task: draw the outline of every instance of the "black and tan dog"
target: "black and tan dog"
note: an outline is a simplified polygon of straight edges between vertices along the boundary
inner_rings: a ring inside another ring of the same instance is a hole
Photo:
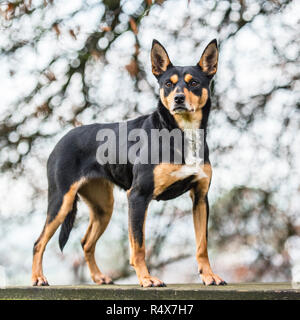
[[[140,285],[144,287],[164,286],[163,282],[149,274],[145,261],[145,220],[148,206],[151,200],[168,200],[179,196],[189,190],[193,203],[193,216],[196,238],[196,257],[203,282],[207,285],[222,285],[226,283],[211,270],[207,250],[207,225],[209,210],[207,196],[210,184],[212,172],[206,140],[206,128],[211,105],[210,98],[210,82],[217,70],[218,52],[216,40],[211,41],[204,51],[197,65],[184,67],[173,66],[165,49],[158,41],[154,40],[151,52],[152,71],[158,81],[160,88],[160,98],[157,109],[152,113],[126,122],[129,131],[133,129],[142,129],[149,134],[152,129],[163,129],[172,130],[176,127],[181,133],[188,129],[204,129],[204,161],[199,169],[203,174],[190,170],[184,159],[182,164],[167,162],[143,164],[128,161],[124,164],[100,164],[96,156],[97,150],[101,142],[97,141],[97,133],[103,129],[110,129],[119,137],[119,123],[85,125],[72,130],[59,141],[50,156],[47,164],[48,184],[48,207],[46,223],[40,236],[34,245],[32,275],[32,284],[40,286],[49,285],[42,271],[42,259],[46,245],[57,229],[61,225],[59,240],[61,250],[66,243],[73,225],[77,208],[76,206],[79,196],[85,201],[90,210],[90,219],[87,231],[81,242],[93,282],[100,284],[112,283],[111,279],[100,271],[96,263],[94,254],[97,241],[105,230],[111,218],[114,203],[113,186],[116,185],[127,191],[129,207],[129,219],[130,263],[135,269]],[[128,149],[133,142],[128,141]]]

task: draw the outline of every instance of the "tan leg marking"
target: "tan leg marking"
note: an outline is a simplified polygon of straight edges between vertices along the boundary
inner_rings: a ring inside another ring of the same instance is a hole
[[[204,164],[203,170],[207,176],[207,178],[200,179],[195,189],[191,190],[191,195],[193,202],[197,193],[198,201],[194,207],[193,205],[193,217],[196,239],[196,257],[198,264],[198,269],[201,276],[202,280],[205,285],[210,285],[215,284],[219,285],[225,283],[219,276],[213,273],[210,264],[207,249],[207,210],[205,198],[208,191],[212,173],[211,166],[208,164]]]
[[[48,216],[44,228],[41,234],[36,243],[34,250],[32,269],[32,285],[43,286],[48,284],[47,280],[43,274],[42,264],[43,254],[45,250],[47,244],[57,229],[63,222],[70,211],[71,211],[76,194],[79,188],[85,181],[84,179],[79,181],[72,184],[68,192],[64,196],[62,204],[60,209],[58,213],[50,223]]]
[[[146,209],[143,225],[143,242],[141,247],[135,239],[129,223],[129,231],[130,253],[130,265],[134,267],[137,276],[140,284],[143,287],[158,287],[165,286],[164,282],[157,278],[150,275],[145,261],[145,224],[147,213]],[[130,191],[126,192],[129,196]]]
[[[107,284],[112,283],[112,279],[101,272],[96,263],[95,254],[96,243],[105,230],[111,218],[113,210],[114,197],[113,196],[113,184],[105,179],[94,179],[90,181],[79,190],[79,193],[82,198],[87,204],[90,210],[90,219],[88,228],[85,235],[81,241],[82,246],[84,251],[85,259],[89,268],[92,280],[98,284]]]

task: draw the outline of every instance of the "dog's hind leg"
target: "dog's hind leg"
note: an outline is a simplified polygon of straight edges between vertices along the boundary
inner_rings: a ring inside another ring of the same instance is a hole
[[[105,230],[110,220],[112,214],[114,201],[113,194],[113,184],[104,179],[94,179],[89,182],[79,190],[79,194],[87,204],[90,210],[90,219],[87,231],[84,237],[81,241],[82,247],[84,251],[85,259],[89,268],[92,280],[98,284],[108,284],[112,283],[112,279],[101,272],[96,263],[95,256],[95,250],[97,241]]]
[[[44,226],[43,230],[37,241],[35,242],[33,252],[32,277],[32,285],[37,286],[43,286],[48,285],[47,280],[43,274],[42,264],[43,254],[45,250],[47,244],[57,229],[64,221],[67,216],[74,208],[76,197],[77,191],[81,184],[80,182],[75,182],[77,183],[72,184],[68,191],[64,195],[60,195],[57,191],[49,196],[49,202],[46,222]]]

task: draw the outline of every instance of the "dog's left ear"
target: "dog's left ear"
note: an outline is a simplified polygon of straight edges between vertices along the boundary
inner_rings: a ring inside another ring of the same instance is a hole
[[[158,77],[166,71],[169,66],[173,66],[170,60],[166,50],[165,49],[158,41],[154,39],[152,44],[151,55],[152,71],[155,76]]]
[[[215,39],[208,44],[203,53],[200,60],[197,65],[201,68],[201,70],[211,77],[217,72],[218,57],[218,53],[217,40]]]

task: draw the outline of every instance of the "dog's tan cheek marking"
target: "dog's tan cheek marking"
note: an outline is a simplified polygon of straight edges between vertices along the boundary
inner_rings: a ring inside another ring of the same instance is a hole
[[[164,94],[164,90],[162,87],[160,90],[160,98],[164,106],[169,110],[171,109],[172,104],[174,100],[174,97],[176,93],[177,88],[174,89],[176,90],[171,91],[169,95],[166,98]]]
[[[180,180],[176,175],[171,174],[179,170],[182,166],[183,165],[177,164],[161,163],[154,168],[154,188],[153,197],[154,199],[160,194],[165,191],[168,187],[177,181]]]
[[[202,88],[202,94],[200,100],[199,108],[200,108],[204,107],[208,99],[208,90],[206,88]]]
[[[186,88],[184,88],[184,92],[186,99],[188,103],[194,110],[195,111],[197,111],[200,103],[200,97],[194,94]]]
[[[194,94],[194,93],[190,91],[186,88],[184,88],[184,91],[187,101],[194,109],[196,111],[203,107],[206,103],[208,98],[208,91],[206,88],[202,88],[202,93],[200,97]]]
[[[184,81],[187,83],[193,78],[191,74],[186,74],[184,78]]]
[[[170,81],[174,84],[176,84],[178,81],[178,76],[179,75],[175,74],[170,77]]]

